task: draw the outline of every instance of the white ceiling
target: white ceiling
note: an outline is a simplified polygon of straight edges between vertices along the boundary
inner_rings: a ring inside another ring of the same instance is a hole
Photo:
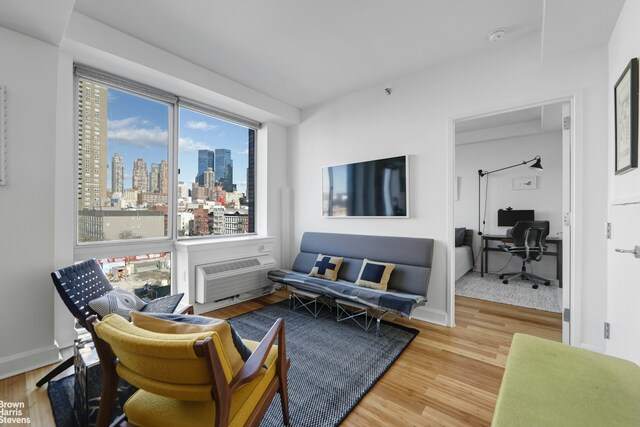
[[[505,45],[528,36],[540,36],[542,57],[564,54],[606,43],[624,0],[555,0],[551,1],[539,0],[321,0],[184,0],[180,1],[164,0],[3,0],[0,4],[0,25],[58,45],[63,38],[72,9],[78,12],[180,57],[298,108],[311,106],[453,58],[495,47],[488,42],[487,34],[497,28],[507,29],[507,37],[496,43]]]
[[[459,121],[455,123],[456,145],[461,145],[507,139],[512,139],[520,137],[553,132],[562,132],[562,103],[553,103],[534,107],[523,109],[476,118]]]

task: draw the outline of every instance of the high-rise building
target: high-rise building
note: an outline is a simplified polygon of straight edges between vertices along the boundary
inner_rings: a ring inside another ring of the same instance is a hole
[[[231,158],[231,151],[228,149],[215,149],[215,169],[216,181],[222,186],[224,190],[229,192],[233,191],[233,162]]]
[[[147,192],[148,188],[148,178],[147,167],[146,163],[143,159],[139,158],[134,162],[132,177],[132,189],[137,190],[141,192]]]
[[[216,183],[215,177],[215,173],[213,169],[212,168],[208,168],[204,173],[204,187],[208,189],[215,187],[215,181]]]
[[[106,88],[94,83],[80,79],[78,85],[79,102],[78,107],[78,152],[79,156],[78,179],[78,209],[90,209],[101,208],[102,200],[107,197],[107,123],[108,93]]]
[[[160,165],[156,163],[151,163],[151,169],[149,173],[148,186],[148,192],[153,193],[159,193],[160,171]]]
[[[116,154],[112,157],[111,180],[111,189],[112,193],[119,193],[122,195],[124,192],[124,160],[118,153],[114,153]]]
[[[197,174],[196,181],[200,186],[204,186],[204,173],[210,168],[215,170],[215,166],[214,161],[215,158],[214,151],[210,150],[198,150],[198,170]]]
[[[253,129],[248,129],[248,168],[246,188],[246,201],[248,205],[248,233],[255,233],[255,149],[256,131]]]
[[[177,190],[178,192],[177,197],[183,199],[187,199],[189,196],[189,190],[188,188],[183,181],[179,181],[178,184]]]
[[[162,160],[160,164],[159,185],[159,189],[161,194],[166,195],[168,195],[168,185],[169,181],[168,174],[168,167],[167,162],[166,160]]]

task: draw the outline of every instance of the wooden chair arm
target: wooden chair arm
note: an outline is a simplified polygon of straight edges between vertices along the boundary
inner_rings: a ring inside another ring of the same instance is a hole
[[[194,313],[194,307],[191,305],[190,305],[184,309],[180,312],[180,314],[184,314],[193,315]]]
[[[232,392],[249,382],[258,376],[271,349],[277,337],[284,334],[284,320],[279,317],[261,341],[256,349],[252,354],[238,373],[233,379],[229,385]],[[279,348],[279,353],[278,357],[285,357],[284,348]]]

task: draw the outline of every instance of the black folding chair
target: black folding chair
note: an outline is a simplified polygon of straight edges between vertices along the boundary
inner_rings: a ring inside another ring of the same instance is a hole
[[[66,306],[81,326],[85,328],[88,317],[95,315],[100,316],[89,306],[89,302],[104,295],[113,289],[113,287],[95,259],[90,259],[56,271],[51,273],[51,277],[58,293]],[[72,356],[56,367],[35,384],[40,387],[73,365],[74,357]],[[189,306],[181,312],[193,314],[193,307]],[[162,307],[162,301],[158,299],[155,307]],[[173,298],[169,296],[163,298]],[[153,311],[163,311],[159,309]]]

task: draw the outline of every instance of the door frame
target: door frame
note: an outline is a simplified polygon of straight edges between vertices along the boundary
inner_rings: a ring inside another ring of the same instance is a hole
[[[568,242],[563,242],[564,246],[569,245],[571,255],[568,267],[563,269],[569,273],[568,280],[563,276],[563,288],[567,288],[570,314],[569,331],[569,340],[567,344],[576,345],[581,342],[581,324],[582,314],[581,310],[582,282],[581,271],[576,268],[577,261],[582,259],[582,238],[581,233],[574,232],[582,227],[582,209],[583,189],[579,178],[583,174],[582,158],[583,154],[582,143],[583,91],[578,90],[553,96],[543,97],[522,102],[515,101],[507,104],[488,106],[482,109],[455,115],[448,118],[447,228],[448,232],[447,269],[447,326],[455,327],[455,270],[454,195],[455,171],[455,123],[464,119],[475,119],[548,104],[563,103],[569,103],[571,114],[570,171],[571,191],[569,203],[571,210],[570,222],[572,231]],[[563,321],[563,331],[566,326]],[[563,200],[567,195],[563,194]]]

